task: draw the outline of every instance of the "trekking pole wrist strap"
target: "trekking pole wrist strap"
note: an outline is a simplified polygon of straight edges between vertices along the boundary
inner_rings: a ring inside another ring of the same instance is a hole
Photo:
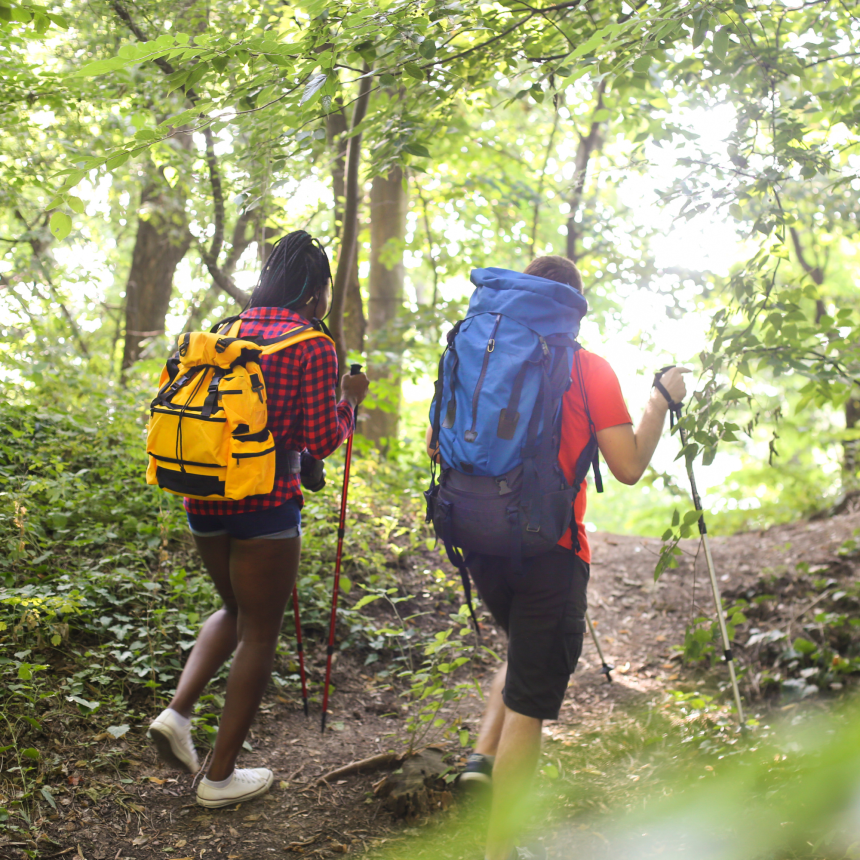
[[[675,366],[671,365],[662,368],[655,375],[653,383],[653,387],[662,395],[667,402],[670,414],[670,422],[673,427],[675,420],[680,418],[683,404],[673,400],[668,391],[662,383],[661,378],[663,374]]]

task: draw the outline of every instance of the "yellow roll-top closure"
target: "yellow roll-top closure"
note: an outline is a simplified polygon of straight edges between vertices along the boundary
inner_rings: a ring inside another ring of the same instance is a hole
[[[261,347],[250,341],[225,335],[202,332],[184,333],[178,338],[177,349],[180,361],[186,367],[204,365],[228,368],[239,362],[244,363],[258,360],[263,351]]]

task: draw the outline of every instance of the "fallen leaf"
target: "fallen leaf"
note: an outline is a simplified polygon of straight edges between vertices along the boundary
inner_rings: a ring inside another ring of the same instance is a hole
[[[79,760],[75,762],[75,767],[82,768],[84,768],[88,766],[88,762],[84,760]]]
[[[678,673],[673,673],[672,675],[668,676],[667,680],[670,681],[674,681],[678,679],[679,677]]]
[[[192,857],[184,857],[180,858],[170,858],[170,860],[194,860],[194,858]]]
[[[250,822],[257,821],[261,818],[261,814],[259,812],[258,814],[254,814],[246,816],[243,821],[248,821]]]
[[[149,837],[142,835],[135,837],[132,841],[132,845],[139,846],[146,845],[149,841]]]
[[[655,641],[659,642],[663,642],[666,641],[666,636],[661,634],[655,637]]]
[[[93,737],[93,741],[99,741],[104,740],[111,736],[106,733],[107,732],[103,732],[98,734]]]
[[[234,838],[239,837],[239,833],[234,827],[230,826],[229,825],[228,830],[229,834]]]
[[[165,779],[163,779],[156,777],[151,776],[146,778],[151,782],[158,785],[163,785],[168,781]]]
[[[69,776],[68,781],[70,785],[75,786],[79,785],[81,778],[78,776]]]

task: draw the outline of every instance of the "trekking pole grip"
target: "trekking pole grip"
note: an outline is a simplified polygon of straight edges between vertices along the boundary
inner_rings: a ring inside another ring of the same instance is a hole
[[[351,376],[360,374],[362,370],[362,365],[360,364],[354,363],[350,365],[350,374]],[[354,406],[354,420],[358,421],[357,420],[358,410],[358,406]]]

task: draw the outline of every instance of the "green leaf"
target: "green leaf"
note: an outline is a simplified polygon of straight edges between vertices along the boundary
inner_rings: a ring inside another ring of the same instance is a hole
[[[66,202],[75,214],[83,214],[85,208],[85,204],[80,198],[70,195],[66,196]]]
[[[633,66],[634,71],[641,73],[647,72],[650,66],[652,59],[651,55],[646,54],[639,57],[634,61]]]
[[[18,678],[21,680],[32,680],[32,667],[30,663],[25,662],[18,665]]]
[[[352,582],[349,578],[345,576],[340,576],[340,590],[345,594],[349,594],[352,588]]]
[[[310,101],[322,88],[326,82],[327,78],[327,74],[318,74],[310,79],[306,86],[300,99],[299,105],[303,105]]]
[[[21,755],[26,758],[37,761],[41,758],[41,756],[38,750],[34,748],[29,748],[22,750]]]
[[[542,769],[542,773],[551,780],[555,780],[559,778],[559,772],[557,767],[551,764],[546,764]]]
[[[411,143],[403,146],[403,151],[416,156],[423,157],[430,157],[431,153],[423,144]]]
[[[116,739],[118,739],[126,734],[130,729],[129,725],[124,724],[117,726],[109,726],[106,730],[106,732]]]
[[[673,527],[677,527],[680,522],[680,514],[676,508],[673,512],[672,521],[671,523]]]
[[[428,39],[422,43],[419,49],[419,54],[424,58],[429,60],[434,58],[437,52],[437,47],[434,41]]]
[[[379,79],[381,84],[386,87],[392,87],[396,85],[397,79],[392,75],[388,73],[383,73]]]
[[[424,80],[426,76],[422,69],[416,64],[408,61],[404,66],[404,72],[411,77],[417,80]]]
[[[57,240],[64,240],[70,233],[72,228],[72,220],[65,212],[56,211],[51,215],[50,222],[50,230]]]
[[[683,524],[686,526],[692,525],[694,523],[699,519],[700,515],[698,511],[693,510],[685,513],[683,520]]]
[[[122,152],[108,159],[105,165],[108,170],[112,170],[122,165],[129,159],[130,153],[126,152]]]
[[[692,43],[694,48],[698,48],[703,42],[708,29],[709,28],[710,20],[708,16],[703,14],[699,20],[695,23]]]
[[[714,33],[713,40],[713,51],[715,56],[720,59],[724,59],[727,53],[729,40],[729,30],[725,27],[721,27]]]
[[[99,76],[123,67],[127,61],[123,59],[118,57],[109,59],[96,61],[88,64],[70,75],[70,77],[84,77]]]
[[[359,610],[370,603],[379,599],[384,595],[378,594],[366,594],[357,601],[353,607],[354,610]]]
[[[50,790],[47,786],[42,786],[40,790],[41,793],[44,798],[56,812],[58,808],[56,802]]]

